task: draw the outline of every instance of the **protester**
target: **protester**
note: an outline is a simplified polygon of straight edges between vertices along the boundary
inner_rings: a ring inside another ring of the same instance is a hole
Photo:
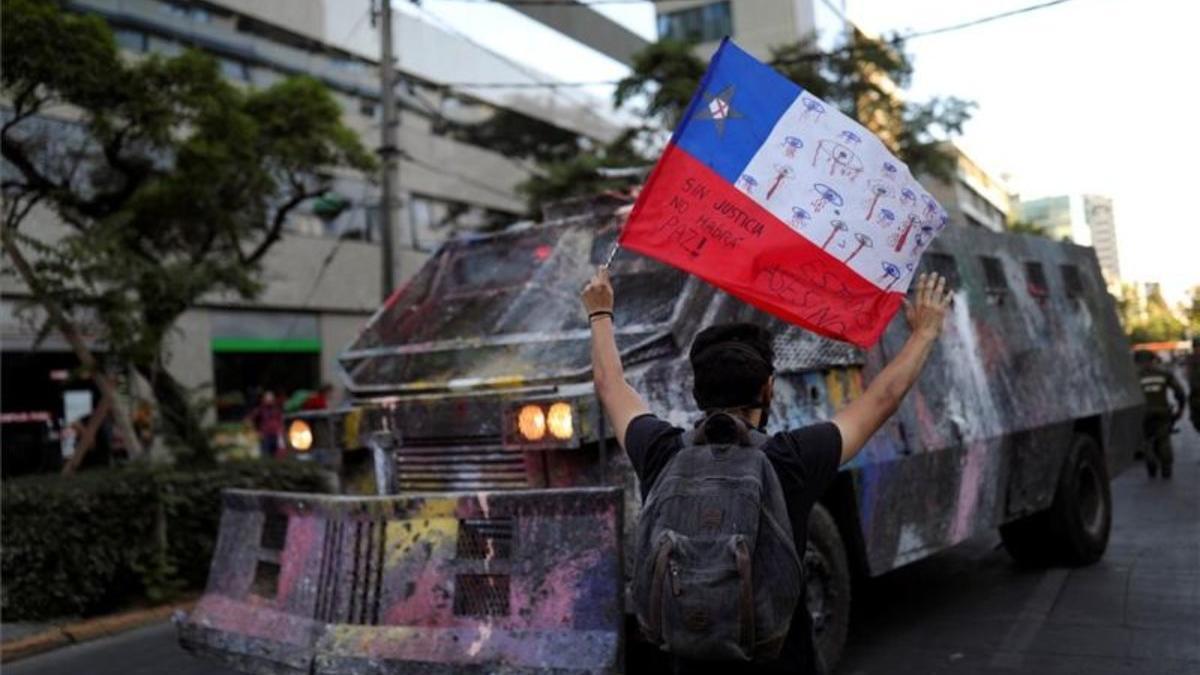
[[[591,323],[594,385],[615,435],[636,470],[644,502],[657,487],[656,479],[671,468],[672,460],[700,432],[716,431],[713,420],[734,421],[760,431],[766,427],[774,385],[772,340],[768,330],[753,324],[718,325],[703,330],[696,338],[689,353],[694,375],[694,398],[706,417],[704,427],[688,434],[653,415],[640,395],[626,382],[615,338],[613,319],[614,296],[607,269],[601,268],[582,291],[582,301]],[[809,511],[836,475],[839,465],[850,460],[894,412],[919,375],[939,335],[950,298],[944,279],[935,274],[920,276],[914,303],[905,310],[912,334],[897,356],[876,376],[864,393],[836,414],[833,420],[761,437],[755,443],[767,457],[784,495],[795,551],[805,551]],[[777,659],[766,663],[696,661],[673,657],[675,672],[694,672],[715,666],[727,672],[780,672],[819,673],[809,614],[801,597],[795,608]],[[730,617],[684,617],[684,625],[689,621],[731,621]]]
[[[1160,365],[1158,358],[1152,351],[1140,350],[1135,353],[1135,361],[1138,366],[1140,383],[1146,400],[1146,410],[1142,427],[1148,448],[1145,454],[1147,472],[1151,478],[1155,478],[1160,467],[1164,479],[1171,479],[1173,464],[1173,452],[1171,437],[1176,423],[1183,414],[1186,399],[1184,390],[1174,374]],[[1175,401],[1175,407],[1170,404],[1167,393],[1168,388]]]
[[[259,436],[260,458],[269,459],[274,457],[281,446],[280,441],[283,429],[283,411],[273,392],[268,390],[263,393],[259,404],[246,418],[254,427]]]

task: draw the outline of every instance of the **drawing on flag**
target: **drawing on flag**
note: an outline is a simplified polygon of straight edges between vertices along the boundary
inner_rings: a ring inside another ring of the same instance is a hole
[[[620,245],[694,274],[769,313],[823,335],[868,347],[875,343],[901,304],[921,255],[949,220],[945,211],[871,132],[775,72],[726,39],[717,50],[685,115],[638,198],[620,238]]]

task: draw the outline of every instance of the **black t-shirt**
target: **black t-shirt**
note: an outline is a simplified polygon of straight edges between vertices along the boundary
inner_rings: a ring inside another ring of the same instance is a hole
[[[825,422],[775,434],[762,448],[773,465],[784,493],[797,551],[803,556],[807,539],[807,520],[813,506],[835,477],[840,463],[842,441],[839,429],[831,422]],[[626,432],[625,447],[639,480],[643,501],[658,475],[681,447],[683,429],[675,427],[651,414],[644,414],[632,420]],[[806,675],[816,672],[811,631],[811,619],[802,599],[793,618],[790,632],[777,662],[759,667],[736,668],[736,672],[799,673]],[[701,672],[700,664],[678,663],[677,672]],[[734,671],[726,664],[712,664],[727,674]]]

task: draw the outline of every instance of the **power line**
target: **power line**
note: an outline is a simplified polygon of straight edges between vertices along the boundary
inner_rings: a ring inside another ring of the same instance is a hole
[[[948,33],[1066,3],[1071,0],[1052,0],[1045,2],[938,28],[899,34],[894,38],[898,43],[934,35]],[[434,87],[474,89],[522,89],[543,88],[547,89],[574,88],[597,86],[612,86],[618,84],[621,80],[601,80],[597,81],[578,81],[510,83],[500,82],[454,82],[436,83]],[[820,59],[835,54],[851,51],[855,48],[850,45],[826,52],[819,52],[777,62],[781,64]],[[560,4],[571,6],[552,0],[460,0],[444,0],[461,2],[503,4]],[[571,3],[575,6],[590,4],[630,4],[634,2],[653,2],[658,0],[594,0],[590,3]]]
[[[900,36],[901,41],[955,31],[1014,16],[1066,3],[1071,0],[1051,0],[1051,1],[1015,9],[948,26],[905,34]]]

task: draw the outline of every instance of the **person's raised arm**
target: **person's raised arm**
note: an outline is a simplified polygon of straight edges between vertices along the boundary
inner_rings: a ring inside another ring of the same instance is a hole
[[[624,450],[626,432],[631,421],[638,416],[649,412],[647,405],[637,392],[625,381],[623,368],[615,340],[615,332],[613,318],[614,296],[607,269],[601,267],[582,291],[582,301],[591,325],[593,374],[594,386],[618,442]]]
[[[840,431],[842,439],[841,463],[845,463],[854,457],[871,437],[898,408],[904,396],[916,381],[940,333],[945,313],[951,299],[951,291],[945,288],[945,279],[935,273],[927,275],[923,273],[918,280],[915,303],[906,303],[905,311],[912,333],[900,352],[873,380],[864,393],[835,415],[833,421]]]

